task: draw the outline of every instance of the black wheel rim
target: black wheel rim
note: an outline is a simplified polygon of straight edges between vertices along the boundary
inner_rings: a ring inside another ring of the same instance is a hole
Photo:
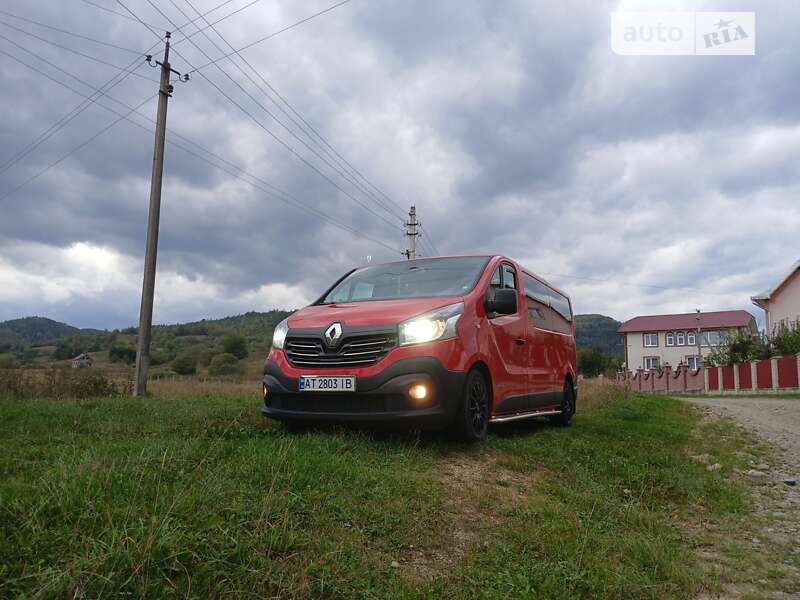
[[[488,423],[488,395],[485,383],[481,377],[475,377],[471,383],[469,391],[469,415],[470,423],[475,434],[482,435],[486,430]]]

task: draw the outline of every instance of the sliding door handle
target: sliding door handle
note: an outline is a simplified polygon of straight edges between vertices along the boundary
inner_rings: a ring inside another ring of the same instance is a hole
[[[517,338],[514,340],[517,345],[521,346],[525,344],[525,339],[523,338]]]

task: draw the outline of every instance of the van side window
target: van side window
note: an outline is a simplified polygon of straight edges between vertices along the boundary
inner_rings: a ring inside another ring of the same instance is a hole
[[[564,319],[567,321],[572,321],[572,315],[569,302],[567,298],[554,290],[550,290],[551,301],[551,305],[556,312]]]
[[[571,309],[567,298],[526,273],[522,273],[529,314],[532,323],[537,328],[564,333],[570,333],[570,327],[569,323],[572,319]]]
[[[514,269],[510,265],[504,264],[502,266],[503,274],[502,278],[503,288],[516,289],[516,279]]]
[[[546,287],[535,279],[526,273],[522,274],[527,306],[528,314],[532,324],[539,329],[548,329],[547,318],[547,314],[549,310],[549,298]]]

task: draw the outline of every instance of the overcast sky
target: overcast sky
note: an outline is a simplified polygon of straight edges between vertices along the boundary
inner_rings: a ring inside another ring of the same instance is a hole
[[[170,144],[166,152],[154,321],[172,322],[305,305],[345,270],[359,264],[398,259],[404,244],[400,213],[413,202],[424,225],[423,252],[447,254],[506,253],[571,293],[576,312],[598,312],[622,319],[646,313],[743,308],[758,313],[748,298],[775,283],[797,258],[800,226],[800,5],[789,0],[637,3],[438,0],[355,0],[241,53],[292,107],[279,109],[228,59],[199,70],[187,84],[177,83],[169,107],[168,138],[202,155],[179,135],[228,160],[227,173]],[[158,73],[129,51],[103,46],[1,14],[0,50],[0,320],[38,314],[86,327],[121,327],[137,323],[152,159]],[[611,11],[643,9],[756,11],[756,56],[617,56],[609,43]],[[159,41],[143,25],[77,0],[5,0],[6,11],[142,53]],[[231,50],[211,29],[180,42],[197,28],[173,26],[217,6],[222,0],[158,0],[166,19],[145,0],[123,0],[145,22],[173,32],[172,68],[186,73]],[[20,29],[123,68],[138,60],[140,66],[100,100],[121,115],[143,102],[138,126],[122,121],[26,185],[6,195],[120,117],[95,104],[11,166],[16,154],[84,100],[44,75],[89,95],[120,72],[31,37]],[[214,26],[237,49],[333,4],[334,0],[262,0]],[[299,115],[382,194],[362,181],[329,148],[309,139],[286,115]],[[234,0],[206,17],[212,22],[253,1]],[[259,188],[232,176],[239,168],[260,179]],[[296,200],[334,219],[342,228],[292,204]],[[20,45],[77,77],[80,82],[20,49]],[[292,195],[286,202],[267,192],[269,184]],[[125,12],[114,0],[92,0],[115,11]],[[237,62],[264,89],[262,79]],[[294,138],[266,109],[296,133]]]

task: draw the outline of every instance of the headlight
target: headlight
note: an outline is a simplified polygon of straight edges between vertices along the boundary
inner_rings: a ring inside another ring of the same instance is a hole
[[[415,317],[400,324],[399,329],[399,341],[400,345],[423,343],[455,337],[456,333],[456,324],[465,309],[463,303],[459,302]]]
[[[272,344],[272,348],[281,350],[284,348],[284,344],[288,331],[288,318],[282,321],[275,327],[273,337]]]

